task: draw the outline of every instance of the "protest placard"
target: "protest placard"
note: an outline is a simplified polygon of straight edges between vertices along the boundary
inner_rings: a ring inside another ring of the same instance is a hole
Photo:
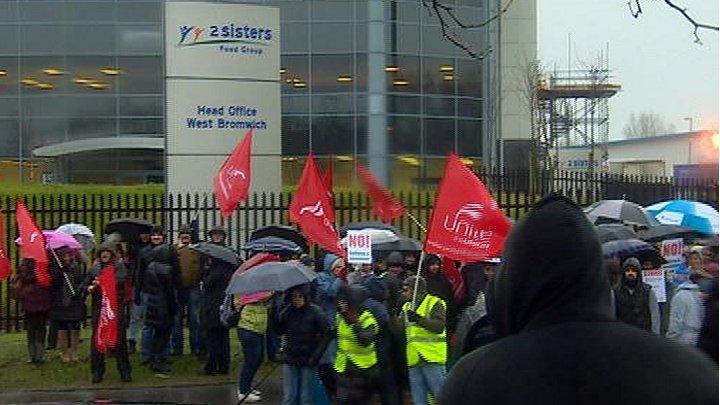
[[[372,264],[372,246],[370,234],[360,231],[356,231],[348,230],[347,237],[346,244],[347,242],[348,263],[355,264]]]
[[[666,294],[665,281],[665,277],[663,269],[651,269],[649,270],[643,270],[642,273],[643,282],[651,286],[655,294],[656,298],[658,302],[666,302],[667,298]]]

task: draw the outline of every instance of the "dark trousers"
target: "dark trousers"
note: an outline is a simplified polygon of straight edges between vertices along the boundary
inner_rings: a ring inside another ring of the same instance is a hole
[[[403,391],[396,386],[394,365],[392,361],[388,361],[379,370],[379,374],[372,385],[377,391],[379,393],[380,399],[382,405],[398,405],[403,404]],[[380,359],[388,359],[391,355],[387,352],[380,352],[378,358],[382,362]]]
[[[25,312],[25,321],[27,332],[27,340],[29,357],[32,362],[44,362],[44,355],[46,331],[48,316],[48,311],[38,311],[36,312]]]
[[[124,325],[118,325],[119,328],[118,333],[119,333],[117,345],[113,350],[108,352],[113,354],[115,358],[118,371],[120,375],[123,379],[130,378],[131,374],[131,367],[128,356],[126,336]],[[91,348],[91,370],[93,375],[102,378],[105,371],[105,354],[99,352],[95,347],[96,331],[97,326],[93,324],[93,329],[92,340],[90,344]]]
[[[370,403],[372,391],[369,381],[369,377],[345,374],[346,373],[338,373],[336,377],[337,379],[336,404],[341,405],[362,405]]]
[[[58,333],[57,325],[53,322],[51,322],[50,325],[47,335],[47,348],[50,349],[56,349],[57,347]]]
[[[152,333],[152,337],[150,340],[150,360],[153,365],[158,365],[167,363],[168,346],[172,329],[172,325],[165,327],[151,326]]]
[[[263,360],[264,348],[264,335],[241,328],[237,328],[237,332],[240,339],[244,358],[239,380],[239,387],[240,393],[245,394],[251,391],[252,387],[252,382],[255,375]]]
[[[318,376],[321,381],[324,388],[325,388],[326,394],[331,400],[335,398],[336,392],[336,373],[334,369],[332,364],[320,364],[317,368],[317,372]]]
[[[205,329],[205,345],[207,352],[207,359],[205,367],[205,371],[210,374],[215,373],[227,374],[229,370],[230,360],[229,335],[229,330],[226,328],[221,327],[217,328],[213,328]]]

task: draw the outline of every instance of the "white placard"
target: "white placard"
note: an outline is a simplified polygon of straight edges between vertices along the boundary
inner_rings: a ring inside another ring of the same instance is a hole
[[[661,269],[653,269],[649,270],[643,270],[642,273],[643,282],[651,286],[655,294],[656,298],[658,302],[666,302],[667,298],[666,296],[665,279],[664,271]]]
[[[346,242],[347,240],[348,263],[355,264],[372,264],[372,243],[370,234],[360,231],[348,230]]]
[[[666,261],[671,262],[679,261],[683,261],[684,243],[682,238],[678,238],[676,239],[670,239],[662,241],[661,248],[661,254]]]
[[[166,2],[165,38],[166,44],[166,77],[224,78],[279,81],[280,72],[280,21],[278,8],[240,4],[227,4],[196,2]]]

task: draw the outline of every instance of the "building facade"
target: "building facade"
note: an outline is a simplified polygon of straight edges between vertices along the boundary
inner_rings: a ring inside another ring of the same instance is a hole
[[[491,50],[483,60],[474,59],[444,38],[437,17],[421,7],[419,1],[247,1],[281,8],[282,143],[284,183],[294,185],[309,151],[334,165],[337,185],[352,185],[355,162],[369,165],[388,185],[405,188],[435,183],[440,176],[445,155],[453,150],[468,159],[468,164],[499,164],[498,140],[529,137],[529,114],[524,111],[517,86],[507,81],[521,77],[522,61],[535,59],[535,1],[515,2],[498,22],[476,29],[457,29],[458,37],[471,48],[481,53]],[[15,163],[19,178],[33,165],[44,164],[53,181],[129,183],[163,181],[164,91],[162,35],[163,1],[16,0],[0,2],[0,122],[0,159]],[[506,3],[495,0],[445,0],[465,22],[476,23],[489,19]]]

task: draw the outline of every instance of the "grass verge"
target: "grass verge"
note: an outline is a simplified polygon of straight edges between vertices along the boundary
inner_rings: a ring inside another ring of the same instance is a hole
[[[190,385],[224,383],[236,383],[242,362],[241,348],[234,329],[230,331],[231,355],[231,369],[229,375],[207,376],[198,375],[204,364],[193,355],[187,354],[172,357],[171,371],[166,378],[156,376],[147,366],[140,365],[140,353],[130,354],[133,382],[127,383],[121,382],[114,357],[106,356],[106,369],[104,381],[98,384],[91,384],[90,355],[90,329],[84,329],[81,333],[82,342],[79,348],[80,362],[72,364],[64,364],[60,362],[58,350],[46,351],[46,364],[36,365],[27,363],[26,333],[12,333],[0,334],[0,392],[36,390],[59,390],[101,388],[123,388]],[[271,367],[271,363],[265,363],[256,375],[261,376]]]

